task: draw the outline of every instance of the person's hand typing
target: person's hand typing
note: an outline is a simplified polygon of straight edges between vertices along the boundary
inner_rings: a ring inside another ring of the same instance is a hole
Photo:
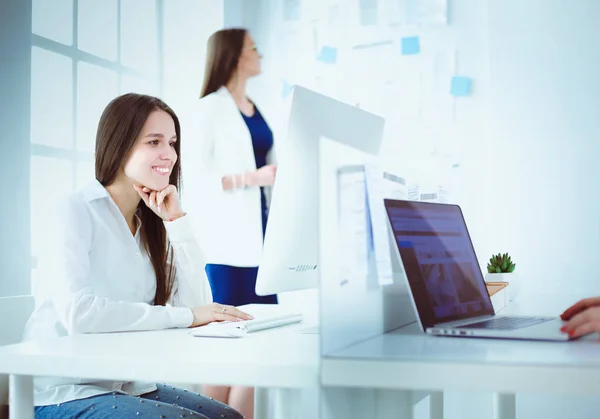
[[[196,307],[191,310],[194,316],[193,323],[188,327],[195,327],[205,325],[212,322],[229,321],[234,321],[232,322],[247,320],[253,320],[252,316],[232,306],[213,303],[208,305]]]
[[[587,298],[579,301],[570,307],[561,314],[561,319],[566,322],[561,329],[561,331],[568,334],[570,338],[576,338],[591,333],[596,332],[600,333],[600,297],[595,297],[591,298]]]

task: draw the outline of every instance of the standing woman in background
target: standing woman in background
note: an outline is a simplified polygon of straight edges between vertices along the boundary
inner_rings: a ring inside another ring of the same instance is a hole
[[[209,38],[204,82],[200,99],[194,107],[187,126],[192,133],[186,152],[190,161],[197,162],[186,177],[183,198],[191,213],[197,212],[195,230],[199,239],[204,240],[207,260],[206,270],[215,302],[237,306],[250,303],[277,304],[277,295],[259,296],[254,293],[267,219],[269,189],[275,182],[276,168],[274,164],[273,133],[259,109],[246,95],[246,83],[249,78],[260,74],[260,56],[253,40],[245,28],[218,30]],[[248,418],[253,418],[254,389],[246,387],[205,386],[203,393],[232,406]]]

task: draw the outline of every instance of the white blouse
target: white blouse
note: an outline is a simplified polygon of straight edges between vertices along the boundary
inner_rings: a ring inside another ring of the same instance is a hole
[[[41,283],[34,284],[36,309],[26,325],[24,340],[36,340],[85,333],[152,330],[189,327],[193,321],[192,307],[210,304],[212,300],[211,289],[205,273],[205,258],[192,232],[187,215],[172,222],[164,222],[168,237],[174,251],[176,278],[167,306],[153,306],[156,287],[156,277],[149,257],[140,240],[140,222],[134,237],[121,212],[105,188],[99,182],[95,181],[63,201],[49,228],[48,250],[39,263]],[[95,382],[89,379],[40,377],[34,380],[34,400],[36,406],[60,403],[115,391],[133,395],[139,395],[156,390],[154,383],[120,382]]]

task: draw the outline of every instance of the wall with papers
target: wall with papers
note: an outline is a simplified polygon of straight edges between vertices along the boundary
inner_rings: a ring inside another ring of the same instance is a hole
[[[258,96],[267,93],[276,110],[295,82],[387,117],[380,164],[407,178],[410,198],[429,199],[461,203],[483,269],[490,254],[509,250],[519,262],[519,274],[526,278],[525,291],[540,287],[560,291],[567,276],[574,295],[595,294],[593,265],[600,249],[600,200],[590,198],[600,174],[596,162],[600,157],[600,147],[595,139],[599,127],[594,109],[600,108],[600,79],[595,75],[600,65],[600,51],[592,45],[600,30],[590,17],[600,13],[600,3],[533,0],[529,2],[476,0],[446,1],[429,0],[317,1],[261,0],[252,4],[260,4],[260,23],[252,26],[264,57],[265,76],[256,82]],[[562,255],[560,259],[573,262],[538,273],[541,266],[547,265],[547,254]],[[537,242],[543,236],[544,246]]]
[[[486,87],[486,70],[483,58],[485,49],[485,8],[479,0],[468,0],[454,3],[443,0],[417,1],[407,0],[371,1],[315,0],[293,1],[263,0],[261,4],[261,26],[256,25],[256,37],[262,52],[265,77],[258,84],[257,95],[270,90],[270,101],[279,102],[286,98],[293,84],[300,84],[345,102],[386,117],[385,139],[381,155],[381,164],[396,173],[401,173],[409,179],[413,190],[431,197],[433,193],[448,201],[454,189],[452,184],[460,174],[460,166],[483,133],[483,99]],[[453,17],[454,23],[448,24],[449,15]],[[457,81],[453,81],[454,76],[463,76]],[[273,97],[273,89],[279,97]]]

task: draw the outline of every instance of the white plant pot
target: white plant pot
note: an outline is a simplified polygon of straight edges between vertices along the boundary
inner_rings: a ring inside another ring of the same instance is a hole
[[[485,281],[488,282],[511,282],[512,275],[514,275],[514,273],[486,273],[485,277]]]
[[[485,278],[485,282],[508,282],[509,284],[506,289],[508,290],[509,294],[509,301],[513,301],[521,290],[521,281],[519,277],[513,272],[511,273],[486,273]]]

